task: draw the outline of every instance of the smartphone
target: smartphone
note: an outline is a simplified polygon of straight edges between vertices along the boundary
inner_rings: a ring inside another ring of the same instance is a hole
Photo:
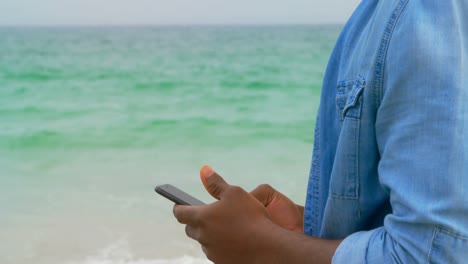
[[[181,205],[186,205],[197,206],[204,205],[206,204],[199,200],[179,189],[169,184],[163,184],[165,185],[160,185],[155,188],[155,191],[159,194],[170,200],[175,203]]]

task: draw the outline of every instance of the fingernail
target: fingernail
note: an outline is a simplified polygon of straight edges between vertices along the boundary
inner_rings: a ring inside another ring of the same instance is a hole
[[[214,174],[215,173],[213,169],[209,166],[208,165],[204,165],[201,169],[201,175],[204,177],[208,177]]]

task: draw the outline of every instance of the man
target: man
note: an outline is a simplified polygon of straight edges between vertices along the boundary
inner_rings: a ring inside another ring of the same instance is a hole
[[[208,192],[220,201],[209,205],[197,207],[175,206],[174,213],[179,222],[186,224],[186,234],[200,243],[208,258],[217,264],[232,263],[379,263],[466,263],[468,257],[468,127],[468,0],[364,0],[347,23],[331,56],[324,81],[315,135],[314,150],[306,203],[305,207],[295,205],[290,200],[267,185],[262,185],[249,194],[239,187],[229,185],[208,166],[201,168],[201,179]]]

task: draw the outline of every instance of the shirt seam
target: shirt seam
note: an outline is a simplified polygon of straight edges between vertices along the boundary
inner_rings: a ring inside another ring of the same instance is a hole
[[[390,18],[384,31],[384,34],[381,40],[379,50],[377,57],[374,75],[375,85],[375,98],[376,106],[379,107],[383,96],[383,90],[385,62],[386,60],[388,51],[393,34],[400,17],[409,0],[400,0],[398,5],[393,12]]]
[[[336,200],[358,200],[359,197],[353,195],[353,196],[338,195],[333,193],[330,193],[330,197]]]
[[[312,185],[312,192],[308,194],[308,200],[313,203],[306,207],[308,212],[310,212],[312,219],[310,219],[310,223],[307,230],[310,235],[316,236],[320,235],[318,234],[319,226],[318,228],[320,209],[319,205],[320,193],[319,185],[320,181],[320,169],[318,160],[320,156],[320,117],[318,112],[316,120],[316,126],[315,131],[314,146],[312,158]],[[310,182],[309,185],[310,188]]]
[[[314,186],[313,190],[314,200],[313,214],[312,225],[312,233],[316,235],[318,235],[318,227],[319,209],[320,211],[319,204],[319,200],[320,194],[319,196],[320,189],[319,191],[320,175],[320,166],[318,162],[321,153],[320,152],[321,147],[320,144],[320,127],[319,125],[317,132],[317,148],[316,150],[317,154],[314,166],[315,170],[316,170],[314,180]],[[316,122],[320,122],[318,118]]]
[[[356,179],[355,194],[356,198],[359,199],[359,188],[360,180],[359,182],[360,175],[359,170],[360,144],[360,139],[359,141],[360,135],[360,129],[361,125],[360,124],[360,120],[357,121],[356,131],[355,142],[356,140],[355,148],[356,146],[355,153],[356,151],[355,168],[355,181]],[[360,219],[361,211],[360,207],[360,203],[358,201],[357,206],[357,215],[358,219]],[[362,109],[359,110],[362,111]]]
[[[435,228],[434,231],[431,241],[431,242],[427,258],[427,263],[430,263],[431,257],[432,259],[432,255],[434,248],[434,244],[437,237],[440,231],[440,228]]]
[[[448,230],[441,226],[438,227],[440,233],[443,233],[452,237],[458,239],[465,241],[468,241],[468,237],[465,236]]]
[[[435,227],[433,236],[432,237],[429,252],[428,251],[427,263],[430,263],[433,255],[434,250],[434,246],[435,242],[441,233],[442,233],[451,237],[457,239],[464,241],[468,241],[468,238],[460,234],[450,231],[446,229],[441,226],[436,226],[438,227]]]

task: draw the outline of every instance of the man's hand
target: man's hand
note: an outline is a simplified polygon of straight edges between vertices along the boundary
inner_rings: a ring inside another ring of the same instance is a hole
[[[289,230],[300,233],[303,233],[303,216],[304,208],[295,204],[287,197],[270,186],[266,184],[262,184],[250,193],[255,197],[265,206],[268,213],[273,222],[282,227]]]
[[[201,170],[200,174],[202,182],[209,193],[220,201],[204,206],[184,206],[178,205],[174,206],[174,215],[180,223],[186,224],[186,232],[188,236],[198,241],[202,246],[203,250],[209,259],[216,263],[258,263],[257,259],[263,254],[270,254],[269,249],[264,247],[273,229],[278,228],[271,220],[266,208],[254,197],[239,187],[230,185],[209,167],[205,166]]]
[[[191,206],[175,205],[173,212],[179,222],[186,225],[186,232],[188,236],[198,241],[207,257],[216,264],[247,264],[266,263],[273,264],[330,263],[333,255],[340,242],[339,240],[324,240],[307,236],[297,232],[302,226],[302,210],[283,195],[266,185],[260,186],[250,194],[239,187],[230,185],[209,167],[205,166],[201,170],[200,174],[202,182],[209,193],[219,201],[203,206]]]

